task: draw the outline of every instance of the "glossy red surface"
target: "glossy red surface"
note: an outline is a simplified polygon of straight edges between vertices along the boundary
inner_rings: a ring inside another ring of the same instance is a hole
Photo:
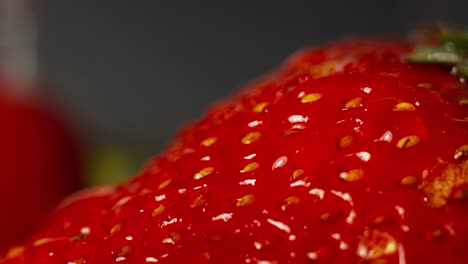
[[[74,136],[58,115],[46,106],[45,102],[37,97],[17,93],[10,83],[0,81],[0,237],[0,252],[3,253],[8,247],[19,243],[34,231],[64,196],[68,195],[80,187],[80,159]]]
[[[308,49],[296,54],[278,70],[247,86],[237,95],[214,106],[200,121],[184,129],[165,152],[151,160],[136,178],[115,188],[94,191],[70,201],[53,215],[48,226],[22,247],[12,249],[3,264],[24,263],[261,263],[466,263],[468,259],[468,213],[466,200],[468,131],[467,85],[442,66],[406,64],[402,61],[411,48],[409,44],[394,42],[344,42],[322,48]]]

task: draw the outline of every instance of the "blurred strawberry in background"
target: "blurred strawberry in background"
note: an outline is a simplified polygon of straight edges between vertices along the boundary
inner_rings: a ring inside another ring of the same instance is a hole
[[[81,153],[75,131],[64,116],[62,107],[57,107],[50,98],[45,95],[43,87],[37,86],[36,76],[35,32],[31,6],[31,1],[5,0],[0,2],[0,215],[0,254],[10,246],[19,243],[38,226],[62,198],[81,187]]]
[[[8,246],[19,242],[40,223],[43,217],[49,213],[60,199],[74,191],[80,187],[80,180],[81,162],[76,139],[66,123],[54,108],[43,99],[31,93],[18,93],[16,88],[11,84],[0,80],[0,211],[2,216],[0,220],[0,252]]]

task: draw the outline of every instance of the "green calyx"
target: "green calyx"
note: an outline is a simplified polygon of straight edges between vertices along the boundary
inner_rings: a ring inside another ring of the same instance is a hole
[[[455,30],[440,26],[437,29],[437,34],[440,41],[439,46],[419,46],[414,49],[407,59],[409,63],[422,63],[437,64],[452,65],[453,67],[452,73],[464,78],[468,78],[468,32],[460,30]]]

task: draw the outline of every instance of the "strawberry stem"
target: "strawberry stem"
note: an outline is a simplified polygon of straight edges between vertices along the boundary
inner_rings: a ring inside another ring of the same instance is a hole
[[[407,57],[407,61],[411,63],[437,64],[452,65],[454,66],[453,73],[463,78],[468,78],[468,60],[467,56],[468,50],[468,32],[460,30],[451,29],[447,27],[440,26],[436,28],[439,36],[440,42],[438,46],[419,46],[415,48],[411,54]]]

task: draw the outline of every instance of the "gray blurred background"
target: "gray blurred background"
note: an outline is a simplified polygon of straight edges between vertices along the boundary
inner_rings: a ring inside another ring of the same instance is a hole
[[[387,34],[402,36],[420,22],[441,21],[466,26],[468,21],[468,1],[456,0],[437,1],[433,0],[353,1],[222,1],[94,0],[43,0],[38,9],[40,75],[42,80],[53,84],[48,91],[66,105],[73,116],[87,132],[102,141],[122,140],[151,147],[154,152],[167,142],[181,125],[200,116],[209,104],[215,100],[233,93],[239,86],[274,67],[294,51],[304,46],[317,44],[350,35],[378,35]]]

